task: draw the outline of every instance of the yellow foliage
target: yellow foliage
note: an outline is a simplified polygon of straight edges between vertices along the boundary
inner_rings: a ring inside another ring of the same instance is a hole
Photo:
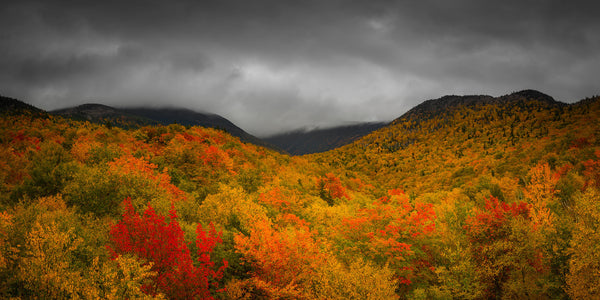
[[[7,268],[16,257],[16,254],[19,250],[10,244],[9,235],[14,225],[12,219],[12,215],[6,212],[0,212],[0,272]]]
[[[84,299],[161,299],[166,299],[162,293],[154,296],[143,293],[141,286],[157,274],[151,271],[152,263],[144,264],[135,257],[119,255],[114,261],[108,261],[101,265],[97,257],[94,260],[87,279],[90,284],[87,288],[82,289],[81,293]]]
[[[246,194],[242,188],[237,187],[233,188],[223,184],[221,184],[217,194],[207,196],[200,207],[198,213],[201,219],[219,226],[227,225],[233,218],[237,218],[240,222],[242,227],[247,228],[259,221],[267,219],[265,209],[260,205],[256,203]]]
[[[584,194],[580,194],[575,197],[577,220],[574,230],[570,248],[571,258],[569,261],[569,272],[566,277],[567,288],[566,289],[569,295],[574,299],[600,299],[600,194],[596,189],[588,188]]]
[[[548,230],[552,228],[553,217],[548,206],[553,200],[554,195],[558,192],[555,188],[556,184],[558,181],[558,176],[552,173],[548,164],[541,164],[531,169],[529,173],[531,177],[530,183],[527,186],[525,192],[526,197],[531,201],[531,217],[532,221],[535,225]]]
[[[356,260],[346,266],[333,257],[329,257],[325,263],[319,267],[311,278],[311,288],[312,294],[309,298],[321,299],[398,299],[395,290],[398,284],[393,271],[386,266],[382,267],[378,267],[361,259]]]
[[[42,225],[38,220],[34,225],[32,230],[27,236],[25,255],[20,262],[17,277],[24,282],[26,287],[41,297],[57,299],[72,298],[76,296],[77,291],[83,287],[82,277],[79,271],[71,270],[70,266],[71,254],[82,242],[81,238],[76,236],[71,229],[62,232],[54,221]]]

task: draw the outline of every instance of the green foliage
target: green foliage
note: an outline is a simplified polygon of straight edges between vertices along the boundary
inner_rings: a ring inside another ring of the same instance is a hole
[[[33,198],[55,195],[61,193],[66,184],[71,180],[78,167],[69,154],[61,145],[53,142],[45,142],[40,145],[40,150],[34,153],[31,158],[31,167],[29,171],[30,177],[26,179],[22,186],[13,193],[13,199],[19,199],[25,196]]]
[[[117,216],[119,212],[120,197],[124,196],[119,191],[120,186],[117,180],[108,173],[108,168],[104,167],[81,167],[72,180],[63,191],[68,204],[75,206],[83,213],[93,213],[100,216]]]

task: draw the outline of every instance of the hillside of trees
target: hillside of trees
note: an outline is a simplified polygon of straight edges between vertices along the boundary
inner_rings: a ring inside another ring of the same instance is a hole
[[[600,96],[567,105],[528,91],[491,99],[438,98],[353,143],[328,152],[302,156],[290,156],[242,141],[221,130],[195,126],[159,125],[127,129],[37,113],[29,110],[1,114],[0,123],[0,298],[43,299],[101,298],[110,299],[449,299],[594,299],[600,294],[600,139]]]
[[[242,141],[265,147],[274,148],[272,145],[266,143],[262,140],[248,133],[223,117],[215,114],[202,113],[187,109],[169,107],[157,108],[152,107],[116,108],[100,104],[85,104],[77,106],[51,111],[51,114],[77,120],[119,127],[127,129],[133,129],[145,126],[177,124],[187,126],[198,126],[223,130],[234,136],[239,137]]]

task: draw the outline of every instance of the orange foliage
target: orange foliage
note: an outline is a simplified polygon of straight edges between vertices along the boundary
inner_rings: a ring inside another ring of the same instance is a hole
[[[284,292],[299,295],[302,291],[301,286],[309,281],[317,267],[324,263],[325,257],[321,252],[317,243],[308,229],[289,229],[278,231],[269,223],[265,221],[258,221],[251,230],[249,237],[239,234],[235,236],[236,250],[242,254],[245,260],[252,268],[250,281],[254,287],[260,289],[270,297],[276,297]]]
[[[331,173],[327,173],[324,177],[319,178],[316,180],[316,184],[321,196],[322,197],[327,200],[332,199],[346,198],[348,201],[350,198],[346,191],[345,187],[341,183],[340,179]]]
[[[371,208],[360,209],[354,217],[344,219],[338,231],[342,239],[351,241],[353,245],[344,251],[360,253],[381,264],[390,264],[395,270],[401,283],[408,285],[417,278],[417,274],[424,272],[430,272],[431,265],[428,261],[428,239],[434,235],[436,214],[433,209],[433,205],[420,203],[414,204],[410,203],[408,197],[399,189],[388,191],[388,196],[382,197],[373,203]]]
[[[263,203],[268,204],[278,209],[283,212],[286,212],[290,210],[290,202],[286,200],[287,197],[282,193],[280,189],[276,187],[268,192],[267,193],[263,193],[259,195],[259,200]]]
[[[600,189],[600,150],[596,150],[595,154],[598,159],[596,160],[588,160],[582,163],[585,168],[584,175],[586,175],[587,179],[585,184],[584,189],[590,186]]]
[[[130,155],[126,154],[109,163],[109,169],[111,173],[126,176],[130,175],[144,177],[156,182],[158,186],[167,191],[171,196],[173,201],[179,201],[186,200],[185,193],[171,183],[170,176],[166,173],[168,169],[164,169],[163,172],[155,172],[156,165]]]

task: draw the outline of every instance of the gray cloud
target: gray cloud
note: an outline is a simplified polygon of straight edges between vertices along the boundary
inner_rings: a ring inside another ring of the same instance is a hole
[[[265,135],[301,127],[330,126],[355,121],[391,120],[424,100],[448,94],[483,94],[500,95],[526,88],[537,89],[563,101],[572,102],[598,93],[595,72],[600,68],[600,21],[595,15],[600,6],[592,1],[354,1],[332,0],[293,1],[269,0],[247,1],[226,0],[200,1],[70,1],[14,0],[0,6],[0,93],[25,100],[46,110],[89,102],[97,102],[118,106],[128,105],[179,106],[221,114],[251,133]]]

